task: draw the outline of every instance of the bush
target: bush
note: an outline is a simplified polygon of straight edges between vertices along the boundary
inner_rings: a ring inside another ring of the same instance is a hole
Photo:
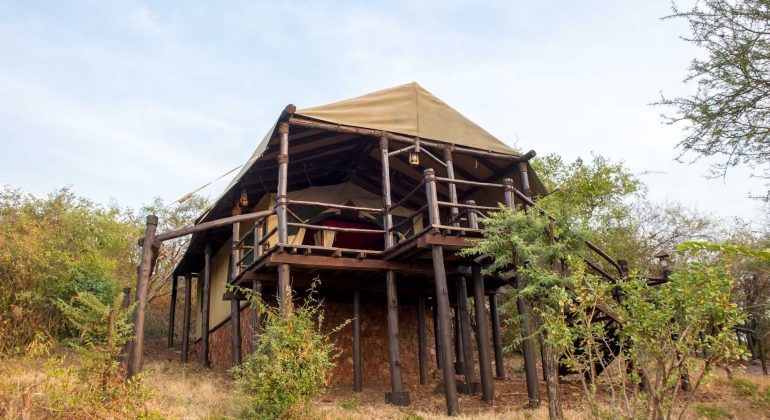
[[[755,397],[759,395],[758,385],[754,384],[754,383],[744,379],[734,379],[731,384],[733,389],[735,393],[738,397]]]
[[[314,296],[316,281],[309,291],[308,297],[287,316],[281,316],[278,308],[264,306],[259,295],[252,295],[250,291],[243,289],[253,306],[264,318],[263,331],[259,338],[255,351],[246,357],[242,364],[231,369],[236,378],[236,384],[249,403],[245,417],[262,419],[287,418],[302,418],[306,416],[312,399],[322,393],[337,355],[337,349],[330,340],[328,334],[324,334],[321,329],[324,317],[320,302]],[[342,328],[344,324],[333,329],[334,333]]]
[[[134,249],[139,230],[125,212],[115,207],[104,207],[77,196],[67,189],[57,190],[45,198],[38,198],[7,187],[0,190],[0,353],[21,352],[41,333],[49,337],[68,337],[72,332],[61,320],[61,313],[53,303],[59,299],[68,302],[80,292],[89,292],[107,305],[120,287],[134,278]]]
[[[55,357],[48,360],[45,365],[46,379],[43,385],[41,408],[47,415],[57,416],[96,417],[109,417],[146,416],[152,414],[145,411],[144,404],[152,393],[141,383],[141,375],[127,381],[119,361],[123,347],[130,339],[132,330],[130,322],[131,307],[121,310],[120,306],[123,299],[123,293],[118,293],[110,304],[104,304],[93,293],[79,292],[70,304],[58,299],[57,305],[71,327],[79,333],[78,338],[67,342],[75,351],[74,355]]]

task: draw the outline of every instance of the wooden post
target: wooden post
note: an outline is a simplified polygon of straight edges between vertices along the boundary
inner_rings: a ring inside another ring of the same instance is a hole
[[[157,216],[153,215],[148,215],[146,221],[146,229],[144,239],[142,245],[142,251],[139,269],[137,278],[136,297],[137,304],[133,314],[134,338],[131,347],[130,356],[127,366],[127,379],[142,371],[143,361],[144,325],[148,291],[148,284],[157,255],[153,250],[155,243],[155,233],[157,228],[158,220]]]
[[[524,367],[530,408],[536,408],[540,405],[536,362],[535,359],[534,347],[532,341],[532,330],[528,305],[526,301],[523,297],[519,296],[516,300],[522,336],[522,349],[524,360]],[[514,184],[512,179],[506,177],[503,181],[505,190],[504,194],[506,205],[510,208],[515,210],[514,197]],[[529,192],[529,186],[526,177],[522,177],[522,189]],[[520,288],[518,274],[513,277],[513,284],[516,289]]]
[[[460,276],[457,281],[457,295],[458,309],[457,313],[460,328],[459,329],[462,347],[463,368],[468,394],[474,394],[474,383],[476,383],[474,369],[471,344],[471,334],[470,317],[468,307],[468,300],[466,280],[464,276]]]
[[[212,248],[210,243],[207,242],[204,253],[203,288],[201,322],[201,342],[199,360],[200,364],[204,367],[210,367],[209,352],[209,328],[210,306],[211,274],[212,267],[211,263],[212,253]]]
[[[181,360],[182,364],[188,362],[189,346],[190,325],[192,292],[191,277],[189,274],[184,276],[185,292],[185,297],[183,315],[183,330],[182,339]]]
[[[426,337],[425,314],[425,297],[419,294],[418,299],[418,349],[420,384],[424,385],[428,383],[427,363]]]
[[[389,358],[392,391],[386,394],[386,401],[396,406],[404,406],[409,404],[409,393],[403,390],[402,369],[399,351],[398,322],[398,306],[396,286],[396,275],[394,270],[386,270],[387,315]],[[384,233],[384,246],[386,250],[394,247],[393,235],[391,231],[392,226],[390,177],[388,152],[389,148],[387,137],[383,136],[380,141],[382,180],[382,192]]]
[[[279,170],[278,179],[276,210],[278,222],[278,243],[286,245],[288,241],[287,198],[288,168],[289,155],[288,154],[288,143],[289,125],[287,122],[279,123],[280,146],[279,144],[278,167]],[[290,264],[279,264],[278,269],[278,298],[281,316],[285,316],[291,313],[292,309],[292,295],[290,283]]]
[[[454,357],[455,355],[454,370],[455,374],[464,375],[465,370],[464,369],[463,350],[458,309],[456,302],[452,307],[453,312],[453,316],[454,324],[453,322],[454,340]]]
[[[483,401],[490,402],[494,400],[494,387],[491,368],[489,333],[489,329],[488,320],[486,314],[484,293],[485,293],[484,279],[479,264],[474,263],[471,268],[472,272],[475,319],[477,327],[476,335],[479,358],[479,368],[481,380],[482,396]],[[469,227],[475,229],[479,227],[477,215],[473,210],[468,215]],[[470,205],[475,205],[473,199],[465,202]]]
[[[123,298],[121,303],[120,310],[123,311],[129,307],[130,303],[130,299],[131,287],[123,287]],[[124,363],[129,356],[130,352],[130,341],[124,344],[121,350],[121,354],[120,354],[118,359],[121,364]]]
[[[355,288],[353,295],[353,361],[354,387],[354,392],[362,392],[362,376],[361,353],[361,336],[360,338],[361,328],[360,301],[360,290]]]
[[[432,256],[436,293],[436,302],[440,339],[439,345],[441,349],[445,397],[448,415],[452,416],[458,414],[459,410],[456,385],[452,364],[449,313],[449,301],[442,245],[432,245]],[[435,181],[435,172],[431,169],[426,169],[424,173],[426,184],[426,192],[430,223],[439,224],[438,202]]]
[[[451,179],[455,179],[453,164],[452,151],[450,147],[443,148],[444,154],[444,158],[446,166],[447,178]],[[459,226],[459,209],[455,207],[450,207],[450,215],[452,226]],[[456,204],[458,201],[456,185],[453,183],[448,184],[450,202]]]
[[[432,303],[432,312],[434,331],[434,338],[436,353],[436,368],[440,371],[442,368],[442,355],[440,343],[440,336],[438,319],[437,314],[437,306],[435,298]]]
[[[255,352],[259,344],[260,335],[262,334],[262,314],[259,313],[259,307],[255,305],[253,308],[251,321],[252,325],[252,330],[251,351]],[[258,299],[260,304],[262,304],[262,282],[259,280],[254,280],[252,286],[254,299]]]
[[[167,348],[173,348],[174,344],[175,324],[175,313],[177,298],[177,288],[178,284],[176,276],[172,276],[171,299],[170,301],[169,314],[168,339]]]
[[[230,302],[231,310],[231,360],[232,366],[240,365],[242,359],[241,346],[240,315],[240,301],[238,297],[241,293],[234,293]],[[238,275],[238,262],[240,258],[238,246],[240,239],[240,223],[233,223],[232,229],[230,265],[228,284],[234,285],[236,276]],[[240,214],[240,209],[237,203],[233,211],[233,215]]]
[[[496,375],[497,379],[504,379],[506,378],[504,363],[504,357],[502,347],[502,338],[500,330],[500,325],[498,309],[497,295],[492,293],[489,297],[490,312],[492,328],[492,335],[494,348]]]

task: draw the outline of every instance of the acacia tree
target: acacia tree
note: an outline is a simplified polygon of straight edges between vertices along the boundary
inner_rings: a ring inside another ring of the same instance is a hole
[[[699,0],[690,10],[682,10],[675,6],[669,19],[686,19],[690,28],[690,34],[682,38],[705,51],[706,57],[692,60],[686,82],[696,83],[697,89],[693,95],[674,98],[663,97],[658,104],[674,108],[673,112],[663,116],[667,123],[686,123],[685,137],[678,145],[681,151],[680,160],[691,153],[697,158],[711,156],[720,157],[722,161],[713,166],[712,175],[724,175],[728,168],[743,164],[752,165],[757,171],[754,175],[765,178],[770,177],[770,70],[770,3],[766,0]],[[770,201],[770,189],[763,198]]]

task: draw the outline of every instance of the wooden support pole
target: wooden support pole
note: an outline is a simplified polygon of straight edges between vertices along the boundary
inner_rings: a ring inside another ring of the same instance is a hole
[[[361,353],[361,324],[360,301],[360,290],[355,288],[353,295],[353,360],[354,392],[362,392],[362,376]]]
[[[146,221],[146,227],[137,279],[136,296],[136,305],[133,315],[133,327],[134,338],[132,342],[129,359],[127,365],[127,378],[131,378],[136,374],[141,372],[143,364],[143,352],[144,330],[145,312],[147,304],[148,286],[154,263],[157,258],[157,253],[152,252],[155,244],[155,233],[157,228],[158,220],[157,216],[153,215],[148,215]]]
[[[442,353],[442,349],[440,345],[440,336],[438,319],[437,314],[437,308],[436,299],[433,299],[432,306],[432,312],[434,331],[434,338],[436,353],[436,368],[441,371],[442,367],[442,362],[443,358]]]
[[[428,384],[427,360],[426,337],[425,312],[425,297],[419,294],[418,299],[418,351],[419,365],[420,383],[423,385]]]
[[[212,266],[211,262],[212,256],[212,248],[210,243],[207,243],[204,252],[203,287],[201,322],[201,338],[199,362],[203,367],[210,367],[209,352],[209,331],[210,305],[211,283]]]
[[[457,304],[452,305],[453,315],[454,348],[454,357],[455,355],[454,370],[455,374],[464,375],[464,370],[463,351],[459,317],[458,308]]]
[[[130,299],[131,287],[123,287],[123,298],[121,303],[120,310],[123,311],[129,307],[130,303]],[[122,348],[118,359],[121,364],[124,363],[129,356],[130,352],[130,341],[124,344]]]
[[[471,335],[470,316],[468,308],[468,300],[466,280],[464,276],[460,276],[457,281],[458,320],[460,325],[460,334],[462,341],[462,353],[464,374],[468,393],[473,395],[474,391],[474,384],[476,383],[472,353],[471,340]]]
[[[234,298],[230,300],[231,310],[231,360],[232,366],[236,366],[240,364],[242,359],[241,346],[240,315],[240,300]],[[240,240],[240,224],[235,222],[232,226],[231,250],[229,276],[228,283],[234,285],[234,280],[238,274],[238,267],[237,263],[240,259],[240,255],[238,247]],[[240,214],[240,209],[237,203],[232,215]]]
[[[277,231],[278,235],[278,243],[284,245],[288,243],[287,196],[289,149],[289,125],[287,122],[279,123],[279,132],[280,140],[278,160],[278,167],[279,171],[278,180],[276,210],[278,225]],[[292,312],[292,295],[290,283],[290,268],[289,264],[280,264],[278,267],[278,297],[280,312],[282,316],[286,316]]]
[[[251,351],[254,352],[259,345],[260,336],[262,333],[262,315],[259,311],[259,307],[255,305],[252,309],[252,316],[251,320],[252,326],[252,330]],[[263,304],[262,295],[262,281],[258,280],[254,280],[252,285],[253,289],[253,298],[258,300],[259,304]]]
[[[480,265],[475,263],[471,266],[473,286],[473,294],[475,314],[475,319],[477,328],[476,333],[479,361],[479,368],[481,380],[482,400],[486,402],[490,402],[494,400],[494,387],[491,368],[490,346],[489,335],[489,326],[486,314],[485,287]],[[469,212],[468,217],[469,227],[475,229],[479,228],[478,218],[476,212]],[[475,205],[473,199],[465,202],[470,205]]]
[[[399,350],[398,323],[398,306],[396,286],[396,273],[392,270],[386,270],[387,315],[389,359],[391,378],[391,392],[385,395],[386,401],[396,406],[404,406],[409,404],[409,393],[403,390],[402,368]],[[393,235],[391,231],[392,226],[390,177],[388,147],[388,139],[383,136],[380,141],[382,180],[382,191],[384,234],[384,246],[386,250],[394,246]]]
[[[537,373],[537,368],[532,337],[532,329],[530,321],[530,313],[527,302],[522,296],[516,298],[517,309],[520,321],[520,326],[522,337],[522,350],[524,361],[524,367],[530,408],[537,408],[540,404]],[[508,207],[515,210],[514,197],[514,184],[512,179],[507,178],[503,180],[505,201]],[[529,187],[527,179],[524,175],[522,178],[522,188],[528,191]],[[520,288],[519,278],[516,274],[513,279],[513,285],[516,289]],[[526,169],[526,163],[523,163],[524,168]]]
[[[449,309],[449,300],[443,252],[443,247],[439,245],[433,245],[431,250],[433,263],[436,292],[436,304],[440,338],[439,343],[441,350],[445,396],[448,415],[453,416],[459,414],[457,391],[454,373],[452,367]],[[435,182],[435,172],[431,169],[424,170],[430,224],[439,223],[438,216],[438,202]]]
[[[232,366],[236,366],[240,364],[242,360],[241,355],[241,341],[240,318],[240,301],[235,296],[230,300],[231,310],[231,362]]]
[[[398,323],[398,306],[396,286],[395,271],[389,269],[386,273],[386,290],[388,305],[387,318],[389,359],[391,378],[391,392],[386,394],[386,401],[394,405],[401,406],[405,406],[409,404],[409,394],[403,390],[402,367],[399,350]]]
[[[190,330],[191,307],[192,293],[192,280],[190,274],[184,276],[185,293],[185,297],[183,315],[183,329],[182,338],[181,361],[183,363],[187,363],[189,352]]]
[[[492,329],[492,333],[495,357],[496,379],[505,379],[506,375],[505,373],[503,349],[502,348],[502,338],[500,330],[500,323],[499,318],[497,297],[496,293],[489,296],[489,301]]]
[[[175,313],[177,298],[177,290],[178,282],[176,276],[172,276],[171,296],[170,300],[169,315],[168,338],[167,348],[173,348],[174,344],[175,324]]]
[[[451,148],[447,147],[444,150],[444,157],[446,168],[447,178],[451,179],[455,179],[452,154]],[[457,188],[455,183],[450,183],[448,187],[449,189],[449,199],[452,204],[458,204]],[[450,207],[450,217],[452,226],[459,226],[459,209],[456,207]]]

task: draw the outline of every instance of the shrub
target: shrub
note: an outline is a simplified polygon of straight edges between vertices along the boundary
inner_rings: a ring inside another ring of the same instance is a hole
[[[755,397],[759,395],[758,385],[748,380],[742,379],[734,379],[731,383],[733,389],[735,393],[739,397]]]
[[[254,352],[246,357],[241,365],[230,369],[236,379],[237,386],[248,402],[248,407],[244,415],[250,418],[268,419],[281,418],[304,418],[310,407],[311,400],[322,392],[326,385],[328,376],[334,365],[333,361],[338,351],[327,335],[321,329],[324,317],[320,302],[314,297],[317,279],[310,288],[308,296],[301,305],[297,305],[289,315],[281,316],[279,308],[269,307],[263,304],[260,296],[251,294],[248,290],[242,289],[254,307],[264,318],[263,331],[259,338]],[[334,333],[342,328],[344,324],[333,329]]]
[[[74,355],[55,357],[48,360],[45,365],[46,379],[43,385],[41,408],[46,414],[52,416],[103,417],[153,416],[144,409],[144,404],[152,393],[142,385],[141,376],[125,381],[123,370],[118,360],[123,346],[127,343],[131,335],[130,315],[131,307],[121,310],[122,293],[118,294],[109,305],[102,303],[93,293],[79,292],[70,304],[59,299],[57,305],[71,327],[79,332],[78,338],[67,342],[75,351]]]
[[[703,405],[696,405],[696,411],[699,417],[699,418],[716,419],[728,418],[732,418],[732,415],[723,409],[719,407]]]

